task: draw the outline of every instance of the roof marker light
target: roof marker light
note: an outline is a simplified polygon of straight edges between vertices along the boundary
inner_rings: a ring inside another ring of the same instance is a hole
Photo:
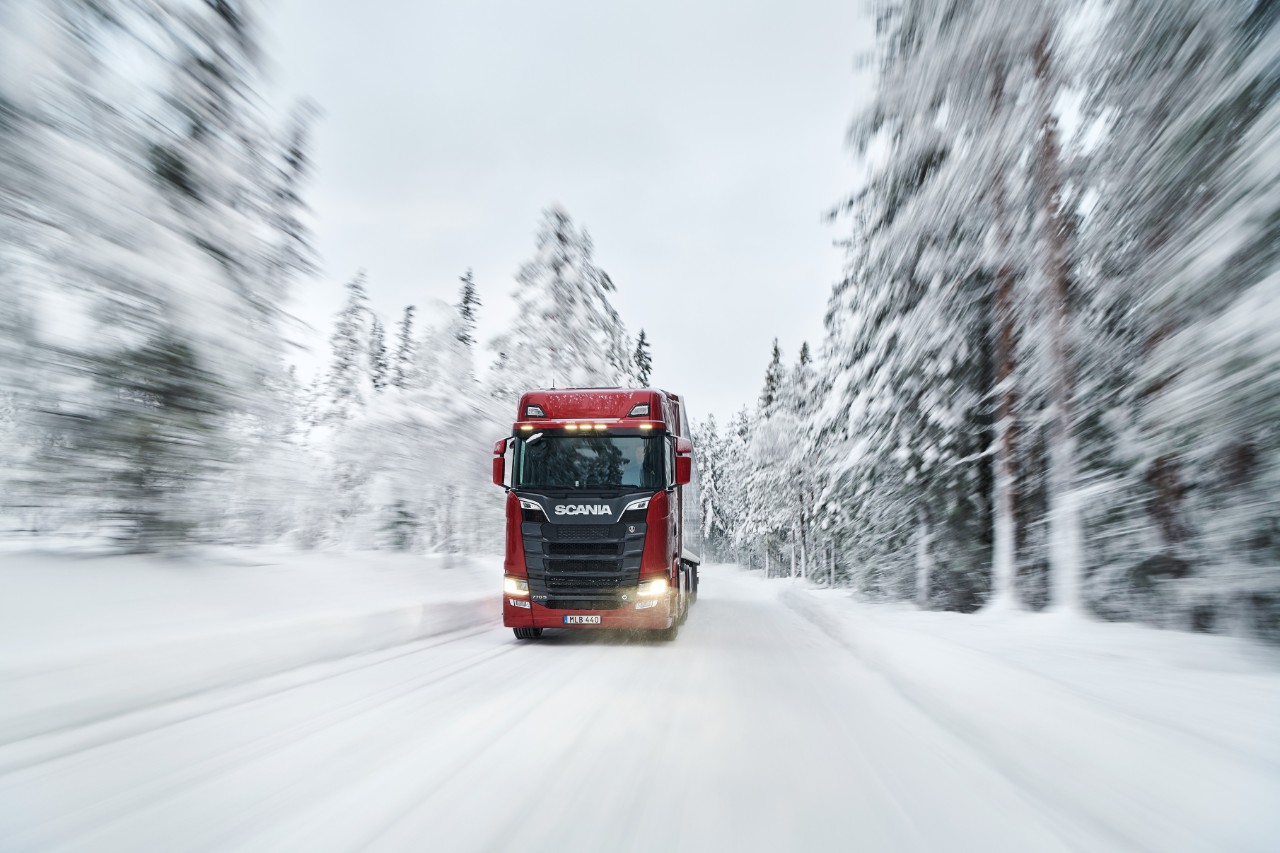
[[[520,429],[527,432],[532,430],[535,428],[529,424],[521,425]]]
[[[576,431],[578,428],[578,424],[566,424],[564,428],[569,431]]]
[[[602,431],[608,429],[606,424],[594,424],[594,430],[598,431]]]
[[[644,430],[653,430],[653,424],[649,423],[644,423],[639,425],[639,429]]]

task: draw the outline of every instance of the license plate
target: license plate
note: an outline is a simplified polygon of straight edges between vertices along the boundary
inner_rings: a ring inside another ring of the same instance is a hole
[[[569,625],[572,624],[601,624],[601,615],[563,615],[563,624]]]

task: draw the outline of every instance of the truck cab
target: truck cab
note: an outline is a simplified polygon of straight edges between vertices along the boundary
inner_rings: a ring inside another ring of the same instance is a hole
[[[503,622],[521,639],[537,639],[545,628],[640,630],[673,640],[696,597],[700,542],[692,446],[682,402],[678,396],[658,389],[574,388],[530,391],[521,396],[511,435],[494,443],[493,482],[507,490],[503,596]]]

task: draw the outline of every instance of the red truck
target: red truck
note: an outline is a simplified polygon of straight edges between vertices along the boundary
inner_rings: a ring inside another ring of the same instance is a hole
[[[538,639],[545,628],[625,629],[652,632],[661,639],[674,639],[697,595],[700,542],[696,478],[687,418],[680,396],[658,389],[572,388],[529,391],[521,396],[512,434],[494,445],[493,482],[507,490],[503,607],[504,624],[520,639]]]

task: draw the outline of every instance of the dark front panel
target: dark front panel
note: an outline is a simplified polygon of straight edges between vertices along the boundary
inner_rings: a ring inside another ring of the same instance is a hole
[[[634,600],[644,545],[645,525],[632,519],[625,519],[613,524],[586,524],[524,523],[522,529],[531,596],[535,602],[559,609],[606,610],[627,606]]]

